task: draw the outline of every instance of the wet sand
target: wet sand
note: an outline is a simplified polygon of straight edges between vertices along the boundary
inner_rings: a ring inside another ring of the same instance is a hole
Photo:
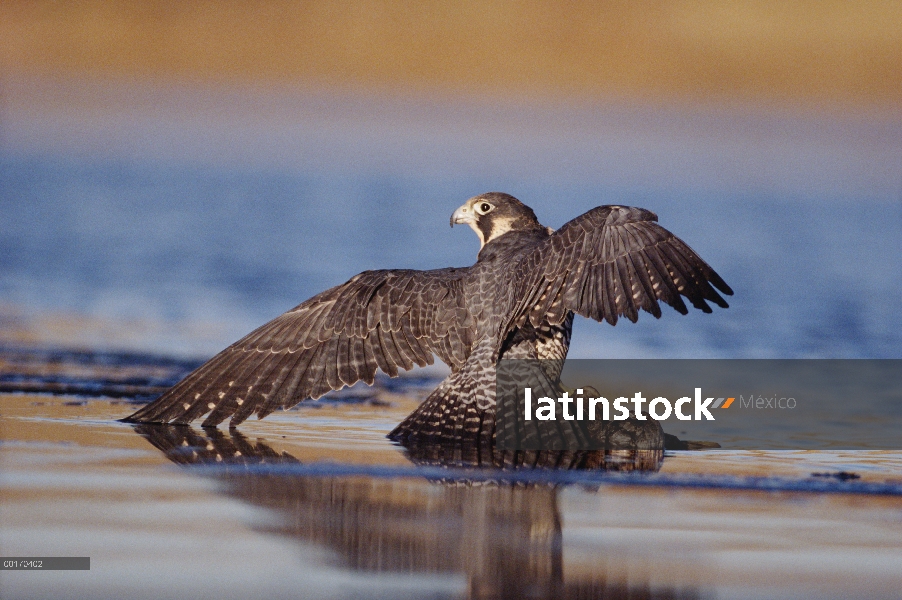
[[[434,470],[416,465],[384,435],[416,405],[432,381],[395,380],[243,424],[239,434],[182,427],[141,435],[132,426],[115,421],[135,410],[129,398],[0,394],[2,528],[0,540],[3,556],[91,556],[91,571],[2,572],[4,598],[247,597],[549,597],[895,597],[902,588],[902,454],[895,452],[745,452],[733,451],[667,452],[658,474],[626,473],[607,480],[587,474],[583,481],[556,483],[539,475],[516,481],[459,478],[452,468],[440,479]],[[786,490],[813,480],[812,472],[853,472],[862,478],[845,482],[830,477],[826,492]],[[754,476],[768,478],[776,492],[717,486]],[[884,485],[886,493],[842,493],[849,486]],[[115,364],[101,370],[106,381],[117,378]],[[73,380],[91,375],[84,364]],[[127,374],[134,382],[139,368],[133,364]]]

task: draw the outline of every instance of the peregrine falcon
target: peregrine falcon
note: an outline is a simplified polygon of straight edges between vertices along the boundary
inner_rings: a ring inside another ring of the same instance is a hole
[[[635,322],[641,309],[659,318],[661,300],[682,314],[689,313],[682,297],[707,314],[713,311],[708,303],[729,307],[718,291],[732,296],[732,289],[688,245],[658,224],[656,214],[640,208],[613,205],[596,207],[555,230],[541,225],[531,209],[509,194],[492,192],[473,197],[451,214],[451,225],[468,224],[482,243],[476,263],[471,267],[430,270],[369,270],[300,304],[229,346],[153,402],[127,417],[125,421],[186,424],[207,414],[202,426],[215,426],[231,416],[230,427],[237,426],[254,413],[261,419],[278,408],[284,409],[363,380],[372,385],[377,369],[394,378],[400,370],[432,364],[435,356],[451,367],[451,374],[390,435],[393,439],[443,442],[491,436],[495,426],[495,368],[502,358],[548,359],[562,362],[568,351],[574,314],[615,325],[621,316]]]

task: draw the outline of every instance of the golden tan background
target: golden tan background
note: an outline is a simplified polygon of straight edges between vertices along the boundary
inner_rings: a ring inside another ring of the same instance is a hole
[[[470,1],[452,2],[408,2],[368,0],[353,3],[269,1],[257,2],[143,0],[131,2],[3,2],[0,6],[0,65],[6,71],[47,74],[79,74],[174,77],[185,80],[302,81],[330,85],[495,94],[514,92],[541,98],[563,95],[655,100],[703,99],[774,102],[791,105],[902,107],[902,3],[897,0],[813,1],[746,0],[741,2],[689,1],[579,1],[562,3]]]

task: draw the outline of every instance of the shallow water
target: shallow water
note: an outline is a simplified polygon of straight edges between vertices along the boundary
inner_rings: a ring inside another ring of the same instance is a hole
[[[579,104],[533,105],[514,99],[507,103],[429,97],[358,95],[303,88],[199,87],[85,79],[74,81],[7,77],[0,116],[0,300],[37,319],[51,310],[66,313],[42,337],[57,344],[75,316],[95,318],[86,345],[208,356],[294,305],[367,269],[465,266],[474,263],[479,243],[469,228],[448,228],[450,213],[470,196],[493,189],[510,192],[532,207],[542,222],[554,228],[602,203],[647,207],[709,262],[736,291],[729,310],[681,317],[666,307],[660,321],[642,313],[639,322],[612,327],[577,318],[571,357],[899,358],[902,341],[898,247],[902,224],[902,121],[887,115],[793,114],[753,107],[649,106]]]
[[[902,581],[902,457],[899,452],[721,451],[669,452],[651,472],[514,470],[449,467],[418,459],[384,437],[436,382],[430,379],[386,380],[242,425],[239,432],[168,426],[133,426],[115,421],[136,409],[134,397],[109,398],[102,391],[125,381],[140,389],[178,377],[192,364],[130,356],[3,351],[4,382],[38,386],[65,380],[70,386],[94,382],[98,391],[72,395],[9,393],[0,396],[2,522],[0,544],[4,555],[91,556],[90,572],[4,572],[0,575],[4,598],[248,597],[448,597],[573,598],[608,597],[897,597]],[[21,375],[11,382],[10,369]]]

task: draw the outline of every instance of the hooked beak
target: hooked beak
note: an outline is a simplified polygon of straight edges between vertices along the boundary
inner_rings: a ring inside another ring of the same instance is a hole
[[[455,210],[451,217],[450,222],[451,228],[456,224],[465,224],[472,225],[476,222],[474,210],[466,204]]]

